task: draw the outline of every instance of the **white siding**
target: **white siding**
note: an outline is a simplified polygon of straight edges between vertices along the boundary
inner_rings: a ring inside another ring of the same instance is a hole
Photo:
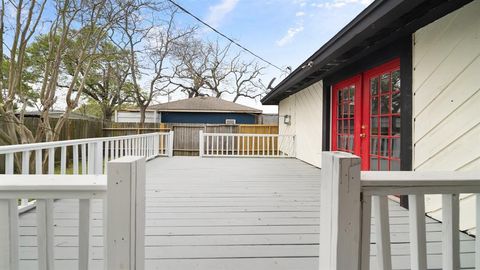
[[[279,134],[292,134],[296,135],[296,152],[297,158],[315,166],[321,167],[322,137],[322,97],[323,86],[322,82],[318,82],[307,88],[281,101],[279,105]],[[284,124],[284,115],[291,115],[291,125]]]
[[[414,170],[480,170],[480,42],[480,0],[475,1],[419,30],[414,35],[413,63],[414,67],[413,74],[414,108],[413,106],[414,124],[413,140],[414,144]],[[461,196],[461,229],[473,229],[475,225],[474,204],[474,196],[465,195]],[[434,218],[441,218],[441,199],[436,196],[428,196],[426,208]]]
[[[118,111],[117,116],[113,116],[118,118],[113,120],[115,120],[115,122],[122,123],[139,123],[140,121],[140,112],[130,111]],[[155,118],[155,112],[151,111],[147,111],[145,117],[145,123],[160,123],[161,121],[161,113],[159,112],[157,113]]]

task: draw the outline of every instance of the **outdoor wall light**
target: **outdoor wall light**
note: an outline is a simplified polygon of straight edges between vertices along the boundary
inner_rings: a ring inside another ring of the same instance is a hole
[[[284,115],[284,124],[289,125],[291,124],[291,115]]]

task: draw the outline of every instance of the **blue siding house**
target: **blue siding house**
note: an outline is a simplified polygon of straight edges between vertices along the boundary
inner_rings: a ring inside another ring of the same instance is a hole
[[[257,124],[262,111],[257,109],[221,99],[212,97],[202,96],[153,105],[148,107],[146,115],[146,123],[185,123],[208,124]],[[120,111],[116,113],[114,122],[139,122],[139,110],[129,110],[127,111]]]

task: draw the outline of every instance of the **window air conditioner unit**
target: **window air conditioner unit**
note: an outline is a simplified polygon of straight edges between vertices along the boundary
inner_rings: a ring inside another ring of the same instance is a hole
[[[236,119],[226,119],[225,122],[225,124],[230,125],[235,125],[236,123]]]

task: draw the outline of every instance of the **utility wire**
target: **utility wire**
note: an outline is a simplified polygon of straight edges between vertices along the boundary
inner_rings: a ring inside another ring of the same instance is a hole
[[[255,53],[245,47],[226,35],[221,32],[202,20],[180,5],[178,4],[173,0],[167,0],[171,3],[187,14],[189,15],[210,29],[218,34],[245,51],[264,62],[273,67],[274,67],[280,71],[285,71],[285,70],[281,68],[267,60]]]

